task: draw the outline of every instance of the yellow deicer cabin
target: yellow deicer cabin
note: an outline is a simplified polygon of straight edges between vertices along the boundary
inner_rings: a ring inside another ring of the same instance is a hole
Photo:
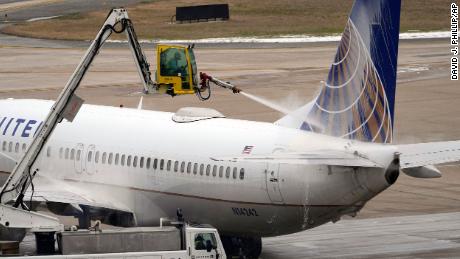
[[[165,45],[159,44],[157,47],[157,61],[156,82],[160,92],[169,94],[173,96],[175,95],[188,94],[194,94],[198,85],[197,72],[197,68],[193,48],[189,46],[171,45]]]

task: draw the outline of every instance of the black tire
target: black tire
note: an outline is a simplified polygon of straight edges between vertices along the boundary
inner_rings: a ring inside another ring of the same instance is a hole
[[[260,255],[262,251],[262,242],[260,237],[250,237],[252,238],[247,238],[246,244],[247,244],[244,250],[247,257],[248,258],[255,259],[259,258]]]
[[[260,256],[262,249],[262,242],[260,237],[243,237],[225,236],[221,236],[221,240],[223,244],[226,254],[228,258],[249,259],[256,259]]]

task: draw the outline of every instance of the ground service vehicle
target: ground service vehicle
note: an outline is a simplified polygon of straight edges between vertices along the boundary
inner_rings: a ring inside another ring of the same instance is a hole
[[[167,45],[159,44],[161,45],[157,45],[157,60],[156,83],[160,91],[163,91],[172,95],[185,94],[194,94],[195,90],[198,86],[197,75],[197,68],[194,55],[193,48],[189,46]]]
[[[85,254],[95,254],[90,256],[92,258],[99,258],[98,254],[101,256],[109,256],[114,253],[122,253],[125,258],[131,253],[142,254],[156,258],[189,258],[226,258],[224,250],[218,233],[216,229],[209,227],[191,226],[187,225],[182,228],[177,228],[173,226],[132,228],[127,228],[116,230],[90,231],[86,230],[80,231],[68,231],[60,233],[58,239],[60,252],[68,258],[73,258],[68,255]]]
[[[198,81],[197,67],[193,49],[194,45],[185,46],[177,45],[158,44],[156,49],[157,57],[157,69],[155,75],[155,79],[154,87],[146,88],[144,92],[148,93],[155,91],[168,94],[172,96],[187,94],[196,94],[202,100],[207,100],[210,96],[210,88],[209,81],[224,88],[231,90],[235,93],[241,92],[240,90],[231,84],[210,76],[205,73],[199,73],[200,81]],[[201,94],[206,91],[208,91],[206,98]]]
[[[211,227],[183,225],[179,227],[173,226],[151,227],[144,227],[113,229],[103,229],[66,231],[57,233],[58,252],[54,254],[50,254],[54,251],[46,251],[46,248],[37,249],[37,251],[48,254],[39,258],[126,258],[132,257],[139,258],[212,258],[225,259],[226,257],[224,249],[218,233],[216,229]]]

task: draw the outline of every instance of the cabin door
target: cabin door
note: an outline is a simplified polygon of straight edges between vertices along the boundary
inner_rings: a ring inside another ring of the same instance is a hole
[[[91,175],[95,173],[95,145],[89,145],[87,149],[85,160],[85,165],[86,173]]]
[[[279,174],[279,163],[267,163],[267,166],[265,171],[266,179],[266,183],[268,195],[271,201],[274,202],[279,203],[283,202],[283,197],[282,199],[279,182],[280,181]]]
[[[78,143],[76,147],[76,153],[74,159],[75,170],[78,174],[82,173],[83,169],[84,161],[85,161],[84,156],[84,146],[82,143]]]

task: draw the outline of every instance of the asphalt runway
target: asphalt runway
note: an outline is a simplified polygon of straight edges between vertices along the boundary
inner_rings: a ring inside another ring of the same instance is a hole
[[[460,258],[459,233],[460,213],[460,167],[457,163],[439,167],[444,177],[437,179],[417,179],[402,175],[394,185],[371,201],[366,206],[355,219],[346,219],[340,222],[290,236],[264,239],[263,258],[433,258]],[[292,109],[306,103],[314,96],[325,77],[338,43],[329,43],[252,45],[236,44],[197,46],[196,53],[199,70],[231,82],[248,92],[277,102]],[[399,52],[398,85],[396,97],[395,143],[412,143],[460,139],[460,88],[457,82],[449,81],[450,47],[448,39],[432,40],[410,40],[401,42]],[[0,98],[29,98],[52,99],[56,98],[86,50],[87,42],[68,43],[14,38],[0,35]],[[139,101],[142,88],[130,51],[122,45],[110,45],[103,49],[86,76],[78,93],[87,103],[117,106],[136,107]],[[175,112],[179,107],[192,106],[213,108],[232,118],[272,122],[281,117],[279,113],[243,97],[222,89],[214,89],[211,101],[201,102],[194,96],[181,96],[173,98],[159,95],[144,97],[144,109]],[[154,45],[143,45],[154,70]]]
[[[438,214],[411,216],[377,218],[373,219],[347,220],[334,224],[330,223],[311,230],[285,236],[263,239],[264,248],[261,258],[265,259],[284,258],[325,258],[358,259],[368,258],[379,259],[391,258],[406,259],[424,259],[428,258],[445,259],[460,258],[460,213],[445,213]]]
[[[109,10],[114,7],[127,6],[142,2],[142,0],[100,0],[96,1],[92,0],[37,0],[31,1],[19,0],[2,0],[0,3],[0,22],[20,22],[38,18],[66,15],[101,10]],[[6,13],[7,17],[4,17]]]
[[[324,259],[329,258],[352,259],[364,259],[368,258],[379,259],[391,258],[408,259],[426,259],[430,258],[443,259],[460,258],[460,213],[438,213],[440,214],[376,218],[368,219],[344,220],[334,224],[330,223],[311,230],[289,235],[263,239],[263,252],[260,259],[299,258],[311,258]],[[35,240],[33,235],[27,235],[20,247],[22,252],[35,251]]]

